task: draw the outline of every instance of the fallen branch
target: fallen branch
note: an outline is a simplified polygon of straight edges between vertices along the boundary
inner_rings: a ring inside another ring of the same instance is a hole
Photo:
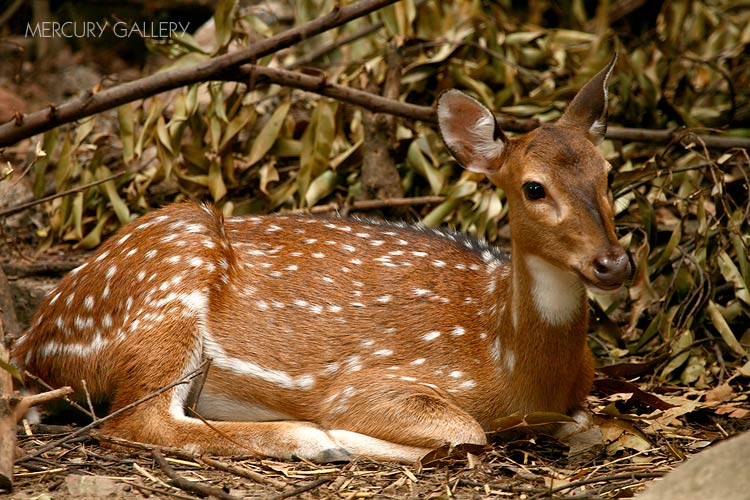
[[[335,7],[331,12],[316,19],[266,39],[254,43],[248,47],[240,49],[195,65],[172,69],[129,82],[95,93],[90,90],[75,98],[59,105],[50,105],[48,109],[41,110],[24,116],[19,120],[0,125],[0,147],[12,145],[18,141],[67,123],[116,107],[123,104],[177,88],[199,82],[214,80],[216,75],[233,67],[253,61],[358,18],[397,1],[395,0],[361,0],[353,4],[342,7]]]
[[[244,65],[238,68],[234,68],[220,75],[224,79],[246,83],[252,80],[256,83],[272,83],[311,92],[361,107],[373,112],[386,113],[408,119],[421,121],[427,123],[436,123],[437,119],[432,106],[424,106],[406,103],[335,83],[327,81],[324,75],[311,75],[283,69],[263,67],[252,65]],[[750,148],[750,138],[699,134],[684,128],[661,130],[609,126],[605,137],[612,140],[665,144],[683,138],[690,138],[702,142],[709,148],[727,149],[736,148]],[[503,130],[514,132],[527,132],[539,126],[540,122],[533,118],[519,118],[506,115],[495,114],[495,118]]]
[[[304,90],[335,99],[364,108],[372,112],[389,114],[412,120],[422,121],[428,123],[436,123],[437,119],[433,107],[410,104],[328,81],[325,75],[313,75],[277,68],[271,68],[253,65],[244,65],[238,68],[234,68],[218,75],[222,79],[245,83],[252,81],[256,83],[272,83]],[[498,122],[503,129],[518,132],[524,132],[539,127],[539,121],[535,119],[526,119],[497,115]]]
[[[269,497],[267,500],[281,500],[299,495],[302,493],[309,491],[325,484],[331,481],[333,479],[330,477],[322,477],[318,479],[313,481],[312,481],[293,490]]]
[[[151,451],[152,456],[161,469],[169,478],[168,484],[190,493],[215,497],[221,500],[242,500],[238,497],[227,493],[220,489],[205,485],[201,483],[188,480],[180,476],[168,463],[162,454],[156,450]]]
[[[228,465],[214,458],[198,455],[179,448],[169,447],[138,442],[106,435],[94,431],[90,435],[98,440],[122,447],[126,447],[151,452],[158,451],[164,454],[168,454],[173,455],[181,459],[197,461],[201,462],[208,466],[263,484],[269,485],[277,489],[282,489],[286,487],[286,483],[263,475],[259,473],[246,469]]]
[[[104,178],[57,193],[37,199],[28,201],[15,206],[0,210],[0,217],[9,216],[26,209],[61,197],[76,193],[120,177],[131,172],[127,171],[122,171]]]

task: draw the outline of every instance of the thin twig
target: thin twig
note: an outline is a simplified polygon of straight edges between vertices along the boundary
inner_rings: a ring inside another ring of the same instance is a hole
[[[121,438],[99,434],[97,431],[90,434],[99,441],[105,441],[118,446],[132,448],[151,452],[155,450],[165,454],[173,455],[181,459],[203,462],[205,465],[249,479],[261,484],[266,484],[278,489],[286,488],[286,483],[272,478],[267,477],[251,470],[228,465],[220,461],[210,457],[197,455],[178,448],[157,445],[137,442]]]
[[[599,476],[575,481],[552,488],[547,491],[551,494],[566,490],[573,489],[591,484],[627,479],[635,480],[638,479],[648,479],[659,478],[663,476],[666,472],[636,472],[632,473],[621,473],[604,476]]]
[[[176,498],[183,500],[195,500],[195,497],[183,495],[173,492],[148,486],[146,486],[138,482],[131,480],[123,479],[122,481],[127,484],[145,493],[157,493],[163,495],[167,495],[171,497]],[[144,494],[145,497],[148,498],[148,494]]]
[[[87,386],[86,380],[82,378],[81,382],[85,394],[88,407],[93,420],[99,420],[95,413],[94,407],[91,398],[90,393]]]
[[[203,495],[212,496],[224,500],[240,500],[239,497],[229,494],[220,489],[205,485],[201,483],[187,480],[179,475],[168,463],[162,454],[157,450],[152,450],[151,454],[154,459],[161,469],[170,479],[167,483],[188,492]]]
[[[334,478],[326,476],[310,482],[293,490],[268,497],[266,500],[281,500],[299,495],[303,493],[316,488],[331,481]]]
[[[94,181],[90,183],[78,186],[62,192],[57,193],[1,210],[0,211],[0,217],[9,216],[29,208],[58,198],[77,193],[98,185],[120,177],[128,173],[132,173],[129,171],[122,171],[98,180]]]
[[[197,459],[208,466],[254,481],[260,484],[264,484],[269,485],[277,489],[283,489],[286,485],[286,483],[265,476],[257,472],[247,469],[228,465],[220,461],[210,457],[201,456]]]
[[[16,416],[16,420],[19,420],[31,407],[42,404],[62,398],[74,392],[72,388],[68,386],[41,393],[20,397],[14,409]]]
[[[310,64],[320,58],[333,51],[358,39],[369,35],[381,29],[384,25],[383,21],[379,21],[356,32],[341,38],[330,44],[321,47],[302,56],[285,67],[288,69],[293,69]]]

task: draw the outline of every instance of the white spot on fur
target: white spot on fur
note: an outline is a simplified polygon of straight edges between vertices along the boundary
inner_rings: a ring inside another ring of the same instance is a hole
[[[511,351],[506,351],[503,360],[505,369],[509,372],[513,372],[515,365],[516,361],[515,354]]]
[[[442,332],[436,331],[430,331],[422,336],[423,341],[428,342],[432,341],[440,337],[441,333]]]
[[[106,258],[109,254],[109,251],[107,250],[96,257],[95,262],[99,262]]]
[[[493,360],[496,365],[499,363],[501,355],[501,347],[500,340],[499,336],[496,336],[493,343],[491,350],[491,356]]]

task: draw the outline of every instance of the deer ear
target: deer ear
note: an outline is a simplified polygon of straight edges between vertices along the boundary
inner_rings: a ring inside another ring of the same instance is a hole
[[[608,81],[617,60],[616,52],[610,62],[585,85],[576,95],[559,120],[558,124],[577,128],[585,132],[591,141],[597,145],[604,139],[607,127],[608,93]]]
[[[477,100],[453,88],[441,94],[437,102],[437,114],[439,130],[444,142],[456,160],[466,169],[487,174],[496,170],[500,164],[499,160],[505,144],[505,136],[498,126],[492,112]]]

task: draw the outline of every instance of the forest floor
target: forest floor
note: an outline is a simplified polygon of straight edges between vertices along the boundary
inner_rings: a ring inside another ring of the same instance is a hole
[[[501,424],[505,430],[490,435],[490,444],[485,447],[467,446],[452,450],[440,449],[415,465],[385,464],[363,461],[341,464],[317,464],[258,459],[251,457],[198,457],[180,450],[157,448],[131,443],[117,449],[101,446],[95,425],[83,433],[80,426],[20,423],[18,429],[19,458],[15,468],[15,487],[9,498],[18,499],[145,498],[260,498],[264,499],[301,498],[572,498],[628,498],[644,488],[648,482],[660,477],[687,458],[715,442],[750,427],[750,403],[747,393],[734,391],[729,382],[710,391],[654,384],[638,376],[638,370],[649,371],[647,364],[623,363],[599,369],[588,404],[594,416],[594,427],[562,442],[532,431],[534,422],[545,416],[509,419]],[[17,295],[19,282],[38,282],[42,288],[51,286],[60,275],[81,262],[86,254],[52,248],[32,264],[19,256],[33,251],[6,239],[4,246],[14,258],[4,258],[2,264]],[[26,322],[30,311],[19,310],[20,321]]]
[[[18,455],[14,471],[14,491],[1,498],[51,500],[98,498],[241,498],[264,499],[303,498],[481,498],[570,499],[629,498],[691,456],[736,433],[750,429],[750,363],[741,365],[746,358],[727,361],[717,340],[682,336],[686,343],[657,345],[648,356],[634,356],[622,340],[603,358],[587,405],[594,416],[594,426],[562,442],[529,430],[542,417],[510,418],[502,422],[503,432],[491,433],[489,446],[438,450],[415,465],[384,464],[367,461],[324,465],[301,462],[285,462],[247,457],[198,457],[179,451],[121,442],[118,449],[103,447],[95,425],[85,432],[76,426],[20,423],[18,427]],[[86,254],[61,244],[38,253],[38,244],[50,227],[43,210],[37,207],[3,219],[0,228],[0,263],[10,282],[20,327],[26,327],[41,298],[62,275],[82,262]],[[50,103],[58,103],[108,80],[128,81],[142,72],[112,55],[104,48],[73,53],[65,50],[35,66],[0,51],[0,75],[25,74],[25,81],[0,80],[1,85],[27,102],[27,110],[42,109]],[[27,140],[1,151],[3,160],[21,167],[20,180],[1,183],[11,191],[0,191],[0,210],[31,200],[33,142]],[[662,207],[650,212],[666,246],[674,231],[658,217],[679,228],[679,212]],[[697,315],[683,295],[667,293],[664,300],[651,291],[654,298],[646,313],[654,315],[681,300],[687,305],[681,316]],[[698,376],[688,384],[678,385],[679,376],[666,377],[660,368],[667,364],[711,374],[708,381]],[[653,156],[663,163],[674,147],[659,146],[658,156],[639,150],[627,162],[641,162]],[[112,136],[117,117],[108,111],[96,125]],[[737,192],[744,178],[727,174],[728,193]],[[713,286],[720,294],[712,298],[722,306],[733,286]],[[704,31],[675,27],[674,34],[681,38]],[[44,194],[56,192],[51,168]],[[673,280],[670,268],[657,270],[666,281]],[[714,192],[700,179],[705,197]],[[691,348],[699,352],[686,362]],[[712,244],[711,248],[730,248],[725,244]],[[707,211],[719,204],[706,201]],[[704,74],[687,68],[686,74]],[[672,59],[650,57],[655,61]]]

